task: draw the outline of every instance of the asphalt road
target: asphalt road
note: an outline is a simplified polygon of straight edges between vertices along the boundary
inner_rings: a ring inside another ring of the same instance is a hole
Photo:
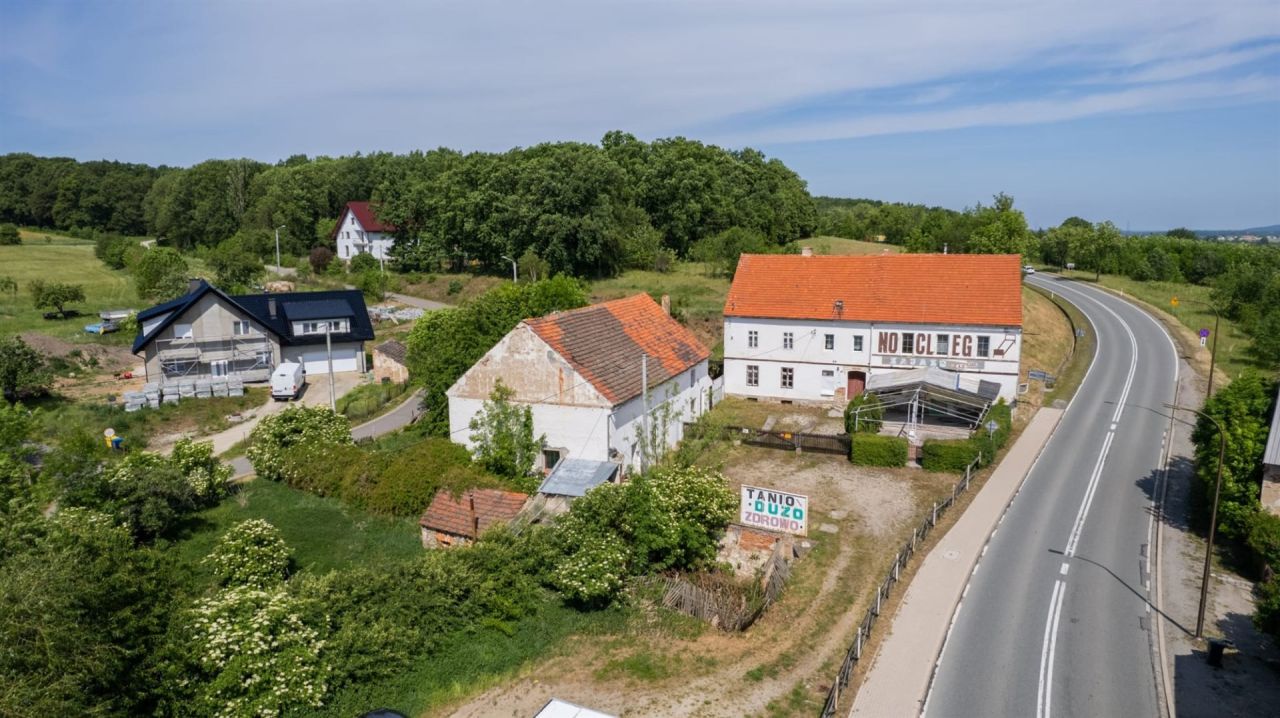
[[[1172,401],[1178,357],[1171,341],[1156,321],[1129,303],[1090,286],[1040,275],[1028,280],[1060,294],[1080,308],[1097,328],[1098,353],[1081,387],[989,543],[954,618],[925,707],[928,717],[1158,716],[1158,708],[1148,551],[1152,528],[1152,493],[1162,464],[1164,435],[1170,422],[1162,403]]]

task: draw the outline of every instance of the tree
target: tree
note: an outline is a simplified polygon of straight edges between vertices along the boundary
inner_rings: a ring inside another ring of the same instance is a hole
[[[689,259],[706,263],[714,274],[731,278],[735,273],[741,255],[745,253],[769,253],[777,250],[770,245],[763,234],[755,230],[739,227],[734,227],[696,241],[689,249]]]
[[[265,417],[251,432],[248,456],[259,478],[280,482],[283,477],[281,473],[284,462],[284,453],[293,446],[306,445],[314,449],[324,446],[353,443],[349,425],[346,419],[326,407],[313,407],[294,405],[278,413]]]
[[[1198,235],[1192,230],[1182,227],[1177,227],[1179,228],[1172,229],[1164,234],[1169,237],[1193,240],[1198,239]]]
[[[161,302],[176,298],[186,293],[188,289],[189,268],[185,260],[176,250],[166,247],[157,247],[146,251],[132,268],[138,294],[143,298],[152,301]]]
[[[968,244],[964,251],[973,253],[1026,254],[1030,236],[1024,214],[1013,207],[1014,199],[1003,193],[995,195],[992,207],[985,207],[980,204],[971,212],[974,224]]]
[[[18,282],[10,276],[4,275],[0,277],[0,292],[5,292],[16,295],[18,291]]]
[[[378,269],[374,268],[361,271],[354,280],[354,285],[369,299],[380,302],[385,298],[389,283],[387,275]]]
[[[0,224],[0,246],[7,245],[17,245],[21,244],[21,236],[16,226],[7,224]]]
[[[15,336],[8,339],[0,339],[0,388],[6,401],[13,402],[23,398],[38,396],[46,393],[51,385],[52,377],[47,368],[45,357],[28,345],[21,337]]]
[[[65,305],[75,302],[85,302],[85,295],[83,286],[66,283],[51,282],[47,283],[42,280],[33,280],[29,285],[29,289],[32,295],[34,306],[38,309],[46,308],[55,310],[60,315],[64,317],[68,315]]]
[[[248,287],[263,271],[263,264],[259,256],[247,246],[248,240],[239,234],[219,244],[210,254],[208,261],[210,267],[214,270],[216,280],[219,286],[229,291],[235,289]]]
[[[532,473],[539,453],[545,441],[545,436],[535,437],[531,406],[518,406],[510,401],[516,393],[498,380],[489,398],[470,422],[471,438],[476,461],[494,474],[513,480],[524,479]]]
[[[529,247],[518,259],[518,273],[524,276],[527,281],[536,281],[549,278],[550,274],[550,264],[541,258],[533,248]]]
[[[1265,379],[1250,369],[1205,401],[1204,411],[1222,425],[1226,434],[1226,453],[1222,473],[1222,486],[1218,516],[1219,530],[1227,538],[1243,538],[1248,528],[1249,516],[1260,508],[1261,458],[1267,438],[1272,401],[1276,393],[1276,383]],[[1215,487],[1219,446],[1219,434],[1214,423],[1202,417],[1197,422],[1192,438],[1195,445],[1196,476],[1199,492],[1196,508],[1202,521],[1207,519]]]

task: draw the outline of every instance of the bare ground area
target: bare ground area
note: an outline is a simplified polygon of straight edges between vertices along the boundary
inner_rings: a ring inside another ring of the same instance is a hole
[[[530,716],[553,696],[624,716],[767,716],[812,715],[821,704],[833,673],[885,567],[927,504],[950,489],[955,477],[908,469],[869,469],[851,466],[845,458],[738,446],[725,457],[724,471],[735,487],[745,482],[809,495],[811,552],[796,563],[792,579],[782,596],[751,629],[737,635],[671,618],[664,610],[646,607],[622,634],[576,637],[508,683],[489,690],[467,702],[429,715],[478,716]]]
[[[86,341],[70,341],[38,332],[25,332],[20,336],[28,345],[57,365],[63,370],[55,383],[55,388],[59,393],[75,399],[95,398],[141,388],[142,378],[117,379],[116,374],[136,370],[141,364],[139,358],[131,354],[127,346]]]

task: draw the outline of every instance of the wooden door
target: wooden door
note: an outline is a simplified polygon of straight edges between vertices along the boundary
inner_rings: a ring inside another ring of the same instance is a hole
[[[866,381],[866,373],[861,371],[849,371],[847,379],[847,398],[852,399],[864,392]]]

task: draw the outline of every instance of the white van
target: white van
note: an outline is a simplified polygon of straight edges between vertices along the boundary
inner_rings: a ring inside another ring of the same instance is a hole
[[[277,366],[271,376],[270,384],[271,388],[271,394],[274,399],[288,401],[296,398],[305,384],[305,373],[302,365],[294,362],[283,362]]]

